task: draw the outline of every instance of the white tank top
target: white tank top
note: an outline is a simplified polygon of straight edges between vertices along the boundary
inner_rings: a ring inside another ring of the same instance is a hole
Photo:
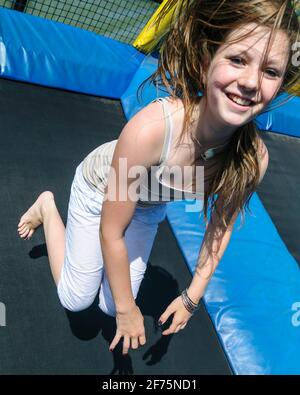
[[[165,173],[167,160],[169,156],[173,133],[173,125],[171,116],[168,107],[166,98],[159,98],[154,100],[162,103],[165,117],[165,136],[159,163],[155,166],[151,166],[147,173],[147,177],[142,178],[140,184],[140,197],[137,203],[138,206],[151,206],[164,203],[171,201],[189,199],[195,200],[196,199],[203,200],[204,194],[202,191],[194,192],[173,187],[167,184],[163,175]],[[99,190],[104,195],[110,168],[115,147],[118,140],[112,140],[101,145],[94,150],[84,159],[82,169],[85,180],[91,185]]]

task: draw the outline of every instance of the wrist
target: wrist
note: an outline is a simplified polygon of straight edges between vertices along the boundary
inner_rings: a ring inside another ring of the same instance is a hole
[[[117,314],[126,314],[135,309],[137,305],[136,304],[134,298],[132,301],[128,302],[125,304],[116,304],[116,310]]]
[[[186,289],[182,291],[181,296],[182,301],[184,306],[189,313],[192,314],[197,310],[199,309],[199,303],[194,303],[189,297],[187,293],[187,289]]]
[[[190,298],[193,303],[198,304],[203,295],[203,293],[198,290],[194,290],[193,288],[189,287],[186,289],[188,297]]]
[[[187,293],[191,300],[195,303],[199,303],[200,300],[203,296],[205,292],[206,287],[208,283],[207,279],[206,279],[202,277],[196,272],[190,284],[187,288]]]

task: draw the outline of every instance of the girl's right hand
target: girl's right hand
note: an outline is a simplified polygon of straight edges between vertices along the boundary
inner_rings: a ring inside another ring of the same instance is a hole
[[[123,355],[127,355],[130,345],[132,349],[138,349],[139,345],[143,346],[146,342],[144,324],[144,319],[142,315],[138,306],[135,305],[129,310],[121,313],[117,311],[116,317],[116,321],[117,327],[116,334],[109,348],[111,352],[119,342],[122,337],[124,337],[123,346]]]

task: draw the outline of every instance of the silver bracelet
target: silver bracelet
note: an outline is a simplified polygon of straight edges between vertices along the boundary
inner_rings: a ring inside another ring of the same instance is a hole
[[[182,291],[181,295],[183,303],[186,309],[192,314],[198,309],[199,309],[199,303],[197,304],[192,301],[189,297],[187,293],[187,289],[186,289]]]

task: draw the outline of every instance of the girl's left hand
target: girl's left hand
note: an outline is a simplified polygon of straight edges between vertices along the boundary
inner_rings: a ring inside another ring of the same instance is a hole
[[[162,332],[163,335],[168,335],[173,333],[177,333],[180,330],[184,329],[189,319],[191,318],[192,314],[188,312],[183,303],[181,295],[174,299],[173,301],[167,308],[164,313],[160,316],[159,321],[163,324],[166,322],[170,315],[174,313],[172,323],[169,328]]]

